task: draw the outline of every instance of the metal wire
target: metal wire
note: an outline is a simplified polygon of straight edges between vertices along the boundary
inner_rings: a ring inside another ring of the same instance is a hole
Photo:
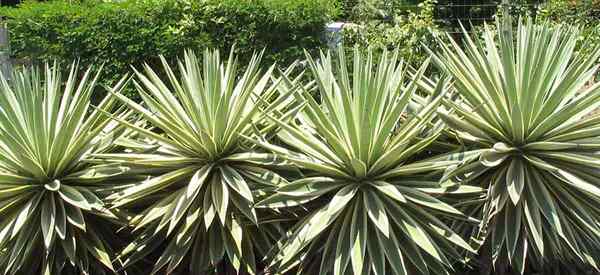
[[[438,0],[434,7],[434,22],[444,29],[449,32],[460,32],[459,29],[460,24],[464,25],[469,31],[469,26],[474,25],[476,26],[493,20],[499,8],[506,8],[510,10],[524,10],[532,12],[536,10],[541,2],[546,0],[536,0],[538,1],[524,0],[519,1],[511,0],[510,1],[504,0]],[[408,11],[418,11],[420,7],[417,0],[407,0],[403,1],[395,0],[389,0],[384,2],[384,8],[392,14],[401,14]],[[359,3],[362,0],[352,0]]]

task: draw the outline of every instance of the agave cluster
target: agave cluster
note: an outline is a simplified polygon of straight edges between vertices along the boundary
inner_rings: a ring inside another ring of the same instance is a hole
[[[41,71],[28,69],[14,73],[10,82],[0,76],[0,217],[0,272],[7,274],[101,274],[115,269],[111,259],[114,226],[119,222],[115,213],[107,209],[101,199],[106,194],[119,187],[118,183],[105,180],[119,176],[124,171],[117,165],[95,165],[84,160],[92,154],[114,150],[113,140],[124,133],[119,126],[103,115],[99,110],[110,110],[115,102],[114,98],[105,98],[98,106],[99,111],[92,109],[89,100],[95,88],[99,73],[88,69],[78,82],[78,69],[73,64],[68,77],[63,84],[58,66],[54,64]],[[115,86],[117,90],[123,85],[123,81]]]
[[[487,26],[479,39],[466,35],[461,46],[450,37],[432,57],[442,73],[440,78],[428,78],[429,60],[415,69],[398,59],[398,52],[382,52],[376,60],[372,50],[355,49],[350,57],[344,51],[321,53],[317,60],[307,53],[307,75],[295,64],[284,70],[261,67],[259,53],[241,67],[232,52],[224,62],[217,51],[206,50],[200,58],[188,51],[173,67],[164,58],[161,72],[148,66],[108,88],[109,95],[94,107],[90,101],[98,75],[89,70],[81,75],[73,65],[65,82],[57,66],[16,72],[10,81],[0,78],[0,274],[340,274],[454,274],[456,266],[489,262],[500,272],[508,266],[514,271],[539,270],[554,263],[596,268],[600,259],[600,139],[600,84],[594,82],[600,47],[585,56],[574,52],[578,35],[576,28],[521,21],[515,26],[508,17],[492,30]],[[119,92],[129,82],[136,87],[143,102],[134,102]],[[115,237],[115,231],[128,235],[132,240]]]
[[[469,156],[459,168],[453,171],[453,175],[466,175],[466,183],[481,186],[488,190],[485,202],[477,215],[483,220],[476,237],[485,243],[481,249],[489,251],[495,264],[511,266],[522,274],[528,265],[538,267],[557,261],[568,264],[597,266],[600,256],[600,179],[598,175],[600,140],[600,116],[596,111],[600,103],[600,83],[590,84],[598,69],[596,61],[600,55],[600,48],[596,47],[591,50],[591,56],[577,55],[574,51],[579,34],[576,28],[519,21],[516,31],[509,18],[497,24],[497,35],[486,25],[482,42],[465,35],[466,45],[464,49],[456,43],[444,46],[439,58],[444,67],[455,79],[454,86],[460,99],[448,103],[450,112],[442,111],[439,115],[467,147]]]
[[[147,129],[120,119],[123,124],[139,134],[152,149],[137,153],[97,154],[97,158],[118,162],[137,171],[144,171],[150,176],[147,180],[108,197],[114,207],[131,207],[143,206],[144,210],[129,221],[138,237],[121,252],[126,268],[167,242],[154,266],[153,274],[165,270],[169,274],[185,263],[189,272],[196,274],[224,271],[224,266],[232,266],[236,269],[256,273],[256,253],[264,255],[279,237],[281,231],[276,223],[263,222],[273,211],[256,211],[253,206],[258,195],[287,181],[270,167],[276,165],[269,155],[258,152],[241,137],[246,136],[265,138],[276,128],[265,122],[265,113],[277,113],[290,118],[297,110],[291,107],[290,90],[284,85],[277,85],[281,80],[273,76],[274,65],[263,73],[259,66],[261,55],[254,55],[241,77],[237,78],[238,67],[232,51],[226,64],[222,64],[218,51],[205,50],[202,63],[192,52],[186,52],[184,60],[178,64],[181,77],[177,78],[168,64],[163,62],[169,81],[165,84],[149,66],[142,72],[136,72],[135,84],[143,100],[143,106],[118,93],[114,95],[155,129]]]
[[[409,108],[422,76],[428,65],[427,61],[412,78],[408,78],[407,67],[397,59],[397,51],[391,55],[384,51],[379,62],[374,62],[370,50],[365,57],[357,47],[354,52],[351,78],[345,64],[346,58],[343,51],[339,51],[338,65],[334,66],[329,55],[322,54],[318,63],[308,56],[309,64],[316,81],[319,103],[304,89],[296,95],[307,105],[291,124],[272,117],[282,129],[277,134],[287,147],[261,142],[256,143],[305,171],[307,176],[276,189],[274,194],[257,205],[272,208],[288,207],[308,204],[309,213],[292,230],[291,235],[285,238],[272,258],[271,267],[281,272],[300,264],[299,274],[430,274],[445,274],[459,261],[464,250],[471,251],[471,247],[440,220],[440,216],[469,220],[450,205],[436,198],[450,193],[467,194],[481,192],[479,188],[438,182],[435,177],[457,161],[418,159],[413,158],[435,141],[444,126],[430,124],[445,93],[444,81],[440,81],[436,91],[425,105],[414,104],[417,108]]]

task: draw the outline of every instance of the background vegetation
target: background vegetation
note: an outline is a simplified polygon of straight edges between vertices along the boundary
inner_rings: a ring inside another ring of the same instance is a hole
[[[313,52],[317,49],[325,46],[323,32],[325,23],[333,21],[349,22],[343,32],[345,46],[351,48],[356,44],[381,49],[399,49],[403,58],[416,63],[423,61],[427,56],[426,47],[436,48],[432,34],[443,31],[457,32],[461,21],[468,30],[471,24],[478,26],[497,15],[500,1],[496,0],[467,1],[463,0],[394,0],[390,1],[374,0],[339,0],[335,1],[317,0],[256,0],[252,1],[236,0],[203,0],[199,1],[177,0],[141,0],[118,2],[76,1],[24,2],[16,8],[1,8],[0,15],[6,16],[11,38],[11,55],[19,61],[27,63],[45,61],[54,59],[69,60],[78,59],[82,65],[104,63],[106,74],[113,75],[129,72],[130,64],[137,67],[144,62],[157,65],[159,54],[163,54],[170,63],[185,49],[201,49],[205,47],[228,49],[235,43],[241,61],[247,61],[253,51],[265,48],[265,61],[286,64],[303,56],[302,48]],[[518,15],[530,14],[542,20],[583,25],[581,41],[599,43],[600,37],[596,27],[600,19],[599,0],[570,1],[562,0],[522,0],[510,2],[511,13]],[[105,84],[116,79],[109,79]]]
[[[62,60],[78,60],[82,65],[105,64],[105,74],[117,77],[130,71],[130,66],[139,67],[143,62],[159,64],[158,55],[163,55],[171,62],[186,49],[198,50],[207,47],[229,49],[234,43],[241,61],[248,61],[253,51],[265,49],[265,61],[286,64],[303,56],[303,49],[314,49],[324,46],[322,35],[323,26],[338,13],[334,5],[325,0],[287,0],[277,1],[213,0],[191,1],[165,0],[110,2],[84,1],[75,3],[63,1],[39,2],[26,2],[15,8],[4,8],[0,11],[7,19],[11,43],[11,55],[19,61],[27,63],[37,63],[55,59]],[[111,78],[104,80],[104,84],[116,81]]]

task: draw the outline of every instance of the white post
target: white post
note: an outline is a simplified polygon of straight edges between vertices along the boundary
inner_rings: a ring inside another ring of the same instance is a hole
[[[9,39],[7,26],[3,19],[0,18],[0,71],[6,79],[10,78],[11,74],[12,66],[10,59],[9,46]]]

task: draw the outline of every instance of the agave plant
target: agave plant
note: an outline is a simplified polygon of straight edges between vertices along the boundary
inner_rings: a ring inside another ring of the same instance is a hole
[[[450,110],[439,112],[441,116],[470,150],[464,164],[448,175],[466,175],[466,182],[488,188],[488,196],[480,212],[482,223],[477,237],[484,242],[480,254],[490,255],[497,266],[511,265],[513,269],[523,273],[528,265],[533,268],[560,261],[566,265],[573,264],[597,266],[600,255],[600,177],[598,173],[600,141],[600,114],[594,111],[600,104],[600,84],[591,82],[598,68],[595,64],[600,52],[598,47],[594,47],[590,56],[577,55],[574,50],[580,32],[572,27],[541,24],[520,20],[517,27],[508,18],[497,22],[497,36],[487,25],[480,41],[465,35],[466,48],[454,43],[444,45],[439,60],[455,79],[455,86],[460,97],[458,101],[448,102]]]
[[[263,256],[280,235],[278,225],[266,221],[269,211],[258,212],[253,208],[254,200],[266,190],[286,181],[271,168],[278,163],[243,139],[241,135],[266,139],[276,127],[263,114],[273,112],[290,118],[297,108],[288,109],[292,103],[291,89],[297,80],[279,85],[280,80],[273,76],[274,66],[263,72],[259,65],[262,54],[254,55],[243,74],[238,76],[239,69],[232,50],[227,63],[221,63],[219,52],[206,49],[202,62],[191,52],[186,52],[183,62],[179,62],[179,79],[163,58],[168,85],[146,64],[144,72],[136,71],[135,84],[145,105],[133,102],[123,95],[115,93],[118,98],[155,128],[151,129],[117,119],[124,125],[135,131],[145,140],[132,140],[138,144],[146,144],[145,148],[154,148],[141,152],[97,155],[96,158],[116,161],[133,169],[140,168],[150,174],[148,179],[109,197],[114,207],[125,207],[144,210],[130,220],[130,225],[139,237],[121,252],[127,267],[142,259],[163,245],[151,273],[165,272],[169,274],[176,270],[186,270],[192,274],[222,273],[233,268],[237,271],[256,272],[256,253]],[[282,72],[286,76],[292,69]]]
[[[112,189],[120,187],[115,183],[107,180],[124,172],[116,165],[95,165],[85,161],[92,154],[113,150],[111,141],[117,136],[121,128],[90,105],[90,97],[95,88],[99,72],[95,73],[89,68],[78,81],[78,68],[73,64],[66,82],[62,80],[60,67],[56,63],[52,66],[46,65],[45,70],[33,68],[16,71],[9,83],[4,77],[0,77],[0,217],[0,274],[104,274],[115,270],[111,260],[113,237],[113,224],[117,222],[115,214],[104,207],[101,198]],[[96,108],[106,111],[112,110],[115,100],[107,97]],[[114,89],[121,89],[123,80]]]
[[[306,55],[316,82],[317,94],[315,98],[305,88],[297,93],[298,101],[306,103],[296,119],[288,123],[274,115],[269,117],[281,127],[277,137],[287,146],[281,146],[258,140],[253,141],[273,152],[274,156],[294,164],[305,172],[305,177],[283,185],[277,189],[275,194],[258,203],[257,207],[280,208],[302,206],[310,211],[278,245],[276,251],[270,255],[270,268],[279,275],[296,267],[298,274],[442,274],[448,274],[453,264],[461,260],[461,252],[473,250],[469,245],[442,222],[439,218],[468,219],[462,213],[437,198],[451,193],[465,195],[481,192],[479,188],[438,182],[441,173],[456,162],[451,160],[431,161],[416,156],[427,148],[444,129],[443,125],[430,123],[443,96],[447,81],[439,81],[435,94],[423,105],[411,102],[428,64],[423,64],[413,78],[408,77],[408,66],[398,60],[398,53],[383,52],[376,66],[370,49],[365,56],[357,47],[354,52],[352,78],[346,67],[346,57],[343,51],[339,51],[336,67],[329,53],[322,53],[318,63]]]

